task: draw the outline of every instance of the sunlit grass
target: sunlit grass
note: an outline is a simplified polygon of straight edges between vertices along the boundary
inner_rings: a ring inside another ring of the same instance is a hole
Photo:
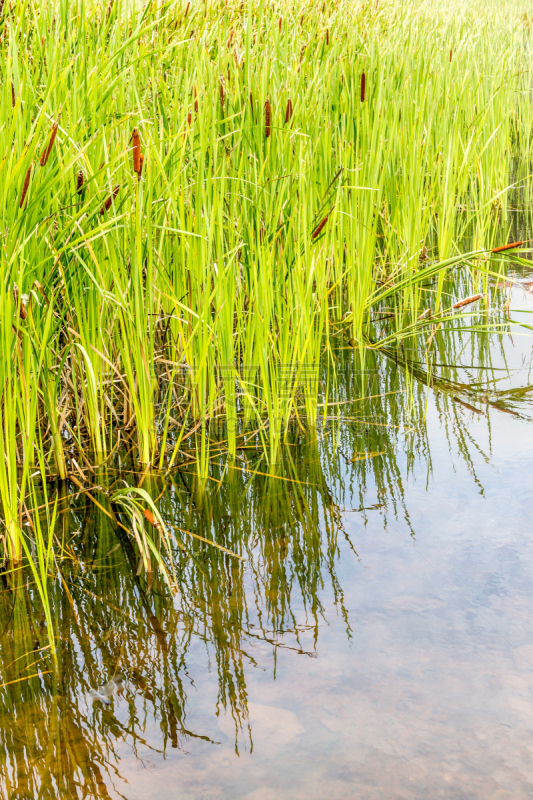
[[[92,482],[94,470],[125,449],[142,467],[164,470],[181,462],[185,442],[201,480],[206,480],[212,455],[208,433],[214,423],[226,423],[223,450],[233,459],[247,434],[259,441],[267,463],[276,463],[289,423],[311,429],[327,410],[329,388],[313,379],[318,365],[332,358],[331,335],[342,335],[363,361],[366,347],[383,347],[424,332],[450,315],[444,291],[447,272],[461,263],[464,236],[470,237],[471,292],[479,289],[483,253],[504,242],[493,238],[506,214],[508,188],[518,183],[529,198],[528,167],[531,147],[530,22],[525,5],[459,4],[381,3],[150,3],[85,1],[36,3],[16,0],[2,5],[0,122],[1,352],[0,497],[3,511],[5,555],[14,563],[22,558],[22,518],[35,478]],[[140,548],[147,565],[154,552],[140,515]],[[387,301],[390,320],[376,339],[375,314]],[[135,526],[140,500],[122,502]],[[49,555],[48,543],[37,569],[42,580]],[[431,277],[437,282],[429,306],[425,289]]]

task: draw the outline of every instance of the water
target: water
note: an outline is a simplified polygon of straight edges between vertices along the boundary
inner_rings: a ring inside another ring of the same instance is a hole
[[[182,533],[190,552],[174,551],[178,592],[173,596],[160,575],[139,570],[138,552],[89,498],[72,487],[55,534],[62,545],[61,576],[50,580],[50,594],[58,644],[58,666],[53,670],[36,590],[27,575],[6,576],[0,598],[2,699],[0,725],[1,796],[8,798],[126,798],[130,800],[300,800],[468,798],[530,798],[533,779],[533,538],[531,534],[531,475],[533,444],[533,393],[514,391],[531,385],[531,340],[517,324],[491,339],[459,332],[438,344],[431,370],[436,379],[431,390],[425,384],[420,354],[405,349],[368,365],[368,373],[354,373],[351,349],[339,351],[339,406],[309,443],[295,433],[275,477],[270,477],[253,442],[233,470],[215,461],[208,490],[199,493],[192,473],[176,473],[166,484],[148,475],[143,482],[173,525],[216,541],[245,558],[238,560]],[[513,317],[528,323],[533,295],[512,289]],[[88,695],[117,676],[124,678],[106,705]],[[363,383],[377,397],[357,403]],[[497,309],[505,302],[505,292],[491,291]],[[408,373],[393,356],[409,363]]]

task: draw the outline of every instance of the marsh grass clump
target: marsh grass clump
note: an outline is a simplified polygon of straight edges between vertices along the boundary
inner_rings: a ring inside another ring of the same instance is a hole
[[[507,241],[507,191],[519,178],[526,201],[532,188],[525,165],[530,159],[532,114],[521,4],[469,4],[381,3],[377,6],[345,0],[323,9],[293,0],[277,5],[206,2],[136,4],[120,0],[105,5],[85,0],[32,4],[32,15],[21,0],[13,0],[0,18],[1,125],[0,372],[1,427],[0,497],[5,557],[20,561],[26,536],[23,518],[35,481],[78,481],[84,488],[124,450],[144,469],[167,471],[187,462],[205,483],[215,454],[236,458],[247,436],[254,436],[268,465],[277,463],[288,428],[311,429],[327,414],[332,383],[313,379],[317,366],[335,363],[331,342],[342,341],[353,359],[406,339],[441,341],[453,317],[450,310],[461,297],[488,293],[480,284],[510,253],[496,249]],[[447,281],[459,265],[470,278],[468,291],[451,298]],[[131,502],[126,508],[139,532],[148,519]],[[213,432],[222,424],[226,434],[215,446]],[[146,560],[153,557],[139,534]]]

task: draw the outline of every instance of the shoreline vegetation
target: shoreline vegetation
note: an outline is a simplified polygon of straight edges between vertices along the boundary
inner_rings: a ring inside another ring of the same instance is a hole
[[[135,540],[146,572],[155,558],[172,587],[172,570],[161,554],[179,534],[168,529],[147,486],[151,472],[168,472],[184,464],[195,470],[200,486],[208,480],[211,460],[223,454],[230,463],[252,438],[264,454],[264,470],[275,467],[288,429],[313,430],[336,399],[333,375],[339,347],[350,349],[363,370],[373,350],[418,346],[423,354],[458,321],[470,316],[473,329],[489,329],[489,285],[528,244],[510,239],[509,191],[527,208],[530,198],[532,102],[529,69],[532,16],[515,3],[493,9],[485,2],[448,7],[410,2],[337,3],[171,2],[0,1],[2,63],[0,147],[1,203],[0,361],[1,425],[0,491],[3,549],[7,571],[26,558],[42,596],[49,630],[53,625],[45,587],[54,559],[59,487],[68,480]],[[111,483],[106,471],[121,452],[135,465],[141,480]]]

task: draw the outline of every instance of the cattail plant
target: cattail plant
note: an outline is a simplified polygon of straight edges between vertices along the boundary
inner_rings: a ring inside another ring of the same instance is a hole
[[[83,190],[84,180],[84,174],[82,170],[79,170],[77,174],[76,187],[77,194],[81,196]]]
[[[19,298],[19,292],[17,284],[13,284],[13,297],[16,305],[18,308],[20,303],[19,315],[22,320],[26,319],[28,315],[24,301],[24,295]]]
[[[329,27],[326,31],[326,45],[329,46]]]
[[[225,97],[225,80],[223,75],[220,76],[219,88],[219,92],[220,102],[222,109],[224,109]]]
[[[106,199],[102,208],[100,212],[102,215],[110,209],[112,202],[117,196],[120,188],[120,184],[117,184],[113,189],[112,194]]]
[[[312,234],[312,239],[316,239],[320,234],[325,226],[328,220],[329,216],[329,214],[324,217],[313,231]]]
[[[278,26],[280,34],[281,33],[282,27],[283,18],[284,17],[280,16],[278,22]]]
[[[268,98],[265,103],[264,109],[265,119],[265,138],[269,138],[271,134],[271,119],[272,111],[270,101],[269,103]]]
[[[13,82],[11,83],[12,99],[12,107],[14,108],[16,104],[16,101],[15,90]]]
[[[24,204],[29,186],[33,165],[31,163],[26,174],[22,190],[20,202],[19,207],[22,208]]]
[[[133,171],[139,175],[140,171],[140,161],[141,153],[140,136],[137,128],[134,128],[132,135],[132,144],[133,166]]]
[[[287,102],[286,108],[285,119],[285,124],[286,124],[291,120],[293,113],[293,107],[292,100],[289,98]]]
[[[363,70],[361,77],[360,94],[360,98],[361,102],[364,102],[365,100],[366,80],[366,76],[364,71]]]
[[[197,97],[197,88],[195,85],[194,90],[194,96],[195,100],[194,105],[194,111],[197,115],[199,110],[199,105]]]
[[[251,90],[250,92],[249,99],[251,110],[252,116],[252,120],[254,120],[255,122],[254,115],[254,103],[253,94]]]
[[[185,18],[187,17],[190,7],[191,3],[189,2],[188,2],[185,10],[184,17]]]
[[[450,64],[452,61],[453,53],[453,49],[450,49],[450,53],[449,58]]]
[[[227,48],[231,47],[231,46],[233,39],[234,33],[234,29],[232,29],[228,38],[226,46],[227,46]]]
[[[58,126],[58,122],[56,121],[53,126],[51,131],[49,140],[48,144],[43,151],[41,155],[40,162],[40,166],[43,167],[45,166],[51,153],[54,142],[57,134]]]

